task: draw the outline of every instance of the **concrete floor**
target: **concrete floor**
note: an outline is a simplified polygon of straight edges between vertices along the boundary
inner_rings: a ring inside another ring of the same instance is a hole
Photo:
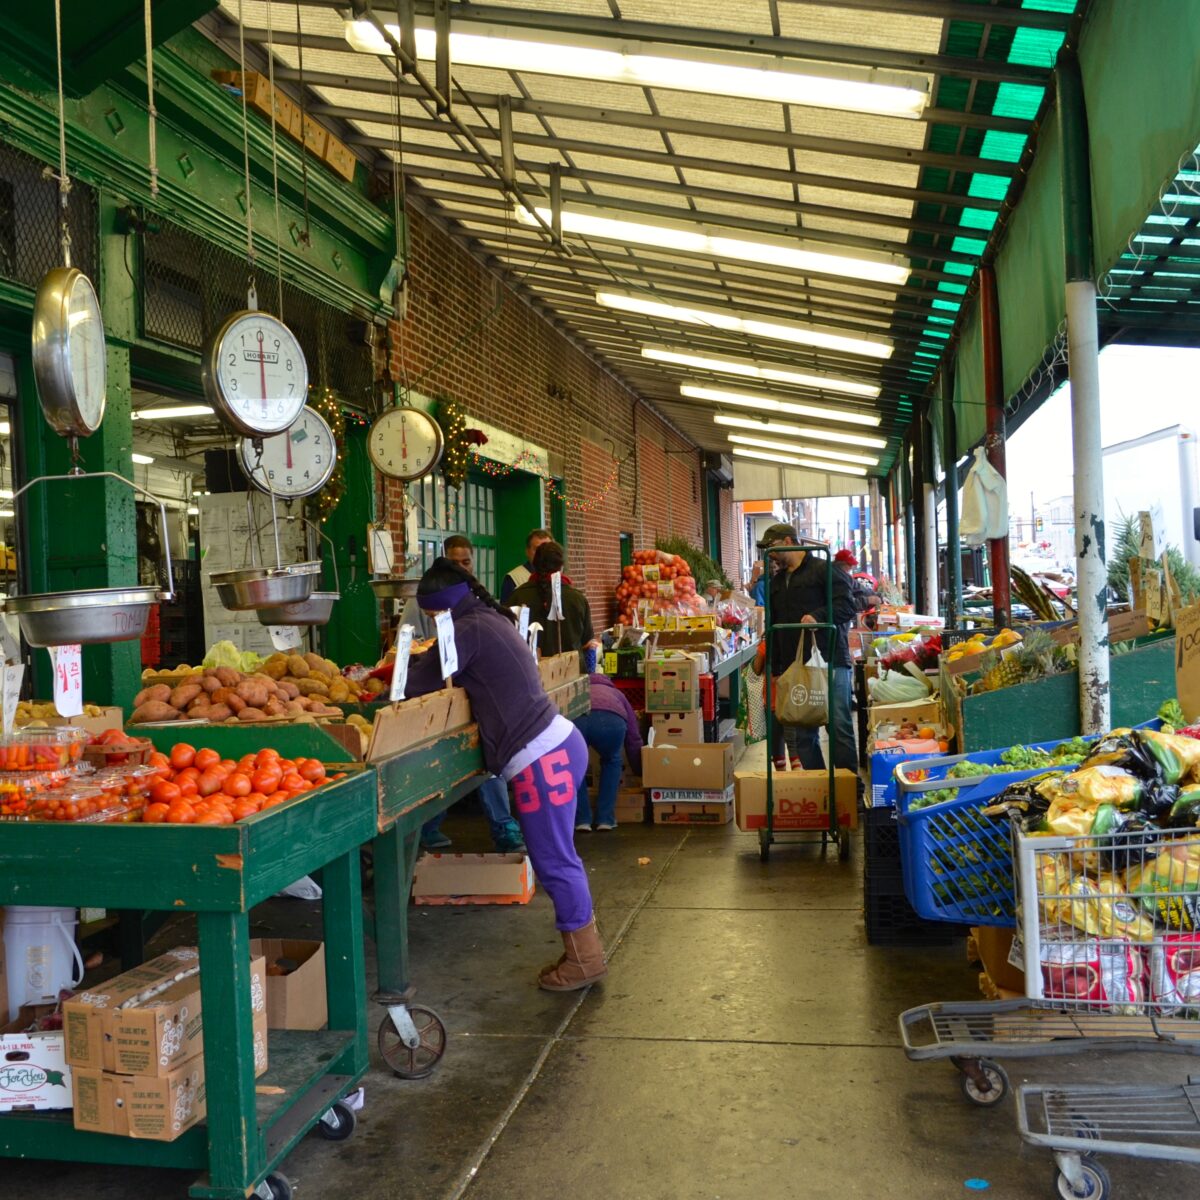
[[[418,1000],[438,1010],[449,1031],[449,1051],[434,1076],[423,1082],[398,1081],[379,1063],[375,1046],[356,1138],[338,1146],[310,1137],[285,1165],[299,1196],[399,1200],[943,1200],[983,1193],[1001,1200],[1054,1196],[1052,1158],[1021,1143],[1010,1101],[991,1113],[965,1104],[948,1064],[910,1064],[898,1047],[896,1013],[923,1000],[977,997],[976,972],[967,967],[961,945],[935,950],[870,948],[863,935],[859,845],[849,865],[805,847],[780,847],[763,867],[753,838],[734,831],[639,826],[580,837],[601,924],[613,951],[609,979],[584,995],[549,995],[532,985],[536,968],[558,954],[550,906],[542,893],[528,907],[413,909],[411,923]],[[114,1171],[52,1163],[5,1163],[0,1171],[3,1200],[55,1200],[63,1194],[106,1200],[185,1196],[188,1180],[176,1173]],[[1182,1081],[1190,1063],[1164,1054],[1010,1063],[1012,1079]],[[1146,1200],[1194,1193],[1195,1169],[1106,1157],[1119,1200]],[[316,926],[316,904],[276,900],[257,914],[259,932],[303,936]],[[454,816],[445,827],[459,849],[488,849],[479,817]]]

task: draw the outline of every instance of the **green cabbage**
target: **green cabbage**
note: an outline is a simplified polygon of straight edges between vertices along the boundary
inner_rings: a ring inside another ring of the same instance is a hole
[[[205,669],[212,669],[220,667],[229,667],[246,674],[254,674],[263,664],[264,660],[254,651],[242,651],[231,641],[225,640],[215,644],[204,658],[202,664]]]

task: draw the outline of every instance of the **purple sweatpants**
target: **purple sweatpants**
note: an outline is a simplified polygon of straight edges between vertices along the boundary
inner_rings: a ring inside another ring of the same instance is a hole
[[[588,924],[592,917],[592,902],[585,869],[574,846],[574,826],[577,790],[586,772],[588,759],[587,745],[576,729],[558,746],[530,764],[511,779],[516,812],[537,880],[545,889],[555,908],[557,928],[563,932],[574,931]]]

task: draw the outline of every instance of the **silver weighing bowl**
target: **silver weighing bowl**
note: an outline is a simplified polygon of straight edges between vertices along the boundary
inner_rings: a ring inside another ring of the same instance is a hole
[[[4,612],[17,615],[24,638],[31,646],[40,648],[76,644],[90,645],[140,639],[145,632],[152,607],[166,596],[155,586],[136,586],[92,589],[8,597],[3,603]]]
[[[264,625],[307,626],[325,625],[329,621],[334,603],[341,597],[338,592],[323,592],[313,591],[307,599],[290,604],[257,609],[258,621]]]
[[[247,611],[287,605],[307,600],[317,583],[323,566],[319,561],[294,564],[280,568],[251,567],[216,573],[209,576],[223,606],[230,611]]]
[[[371,586],[379,600],[408,600],[416,597],[419,579],[384,577],[370,580]]]

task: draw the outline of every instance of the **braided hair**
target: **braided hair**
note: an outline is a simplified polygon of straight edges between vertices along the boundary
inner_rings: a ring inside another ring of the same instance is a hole
[[[418,584],[417,591],[418,596],[431,594],[460,583],[468,584],[473,595],[488,607],[499,613],[515,624],[517,619],[510,609],[498,603],[476,578],[457,564],[444,557],[438,557],[424,574]]]
[[[550,578],[554,573],[562,570],[565,562],[565,553],[563,547],[555,541],[548,541],[540,544],[535,551],[532,562],[532,580],[536,585],[541,603],[548,614],[551,610],[553,601],[552,588]]]

